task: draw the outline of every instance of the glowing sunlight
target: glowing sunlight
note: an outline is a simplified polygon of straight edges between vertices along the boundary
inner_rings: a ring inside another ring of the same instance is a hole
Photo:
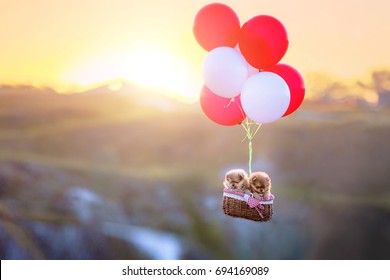
[[[131,81],[148,88],[154,88],[164,92],[181,101],[188,102],[195,102],[199,93],[197,92],[201,85],[199,74],[186,60],[168,49],[161,48],[152,44],[148,44],[143,42],[134,45],[126,50],[117,51],[96,57],[91,58],[71,67],[63,77],[63,81],[67,83],[76,84],[83,87],[88,87],[115,79],[122,78]]]

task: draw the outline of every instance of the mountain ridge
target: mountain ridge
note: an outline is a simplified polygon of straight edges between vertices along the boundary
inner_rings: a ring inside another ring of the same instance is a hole
[[[26,101],[32,97],[37,101],[44,98],[41,102],[46,102],[45,99],[56,100],[91,100],[93,99],[109,103],[122,102],[138,106],[154,108],[163,111],[173,111],[178,110],[181,108],[189,108],[188,104],[179,101],[173,97],[173,93],[160,89],[155,89],[144,87],[133,82],[123,79],[116,79],[94,85],[94,86],[88,89],[81,91],[69,93],[61,93],[49,87],[39,87],[31,85],[26,85],[22,84],[18,85],[8,85],[6,84],[0,85],[0,98],[4,100],[16,98]]]

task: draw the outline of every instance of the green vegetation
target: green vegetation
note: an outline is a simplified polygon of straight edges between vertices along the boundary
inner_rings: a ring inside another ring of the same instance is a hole
[[[97,236],[96,243],[102,237],[109,245],[90,255],[52,254],[53,247],[43,245],[33,225],[37,223],[48,225],[57,230],[67,227],[81,227],[86,237],[91,229],[77,219],[66,204],[67,191],[74,186],[83,186],[122,208],[130,224],[175,233],[186,245],[182,258],[216,258],[220,259],[243,258],[354,258],[389,257],[389,236],[376,235],[379,229],[389,233],[390,201],[390,146],[390,114],[386,111],[311,111],[309,107],[275,123],[263,125],[253,142],[254,156],[253,169],[263,169],[271,174],[276,198],[274,221],[262,225],[224,216],[220,208],[220,198],[224,172],[229,168],[247,168],[248,149],[244,131],[240,126],[230,127],[219,126],[206,119],[197,105],[184,105],[171,102],[169,111],[147,104],[136,103],[136,97],[116,94],[82,94],[65,96],[36,92],[23,92],[16,94],[0,94],[0,226],[6,233],[0,236],[0,241],[10,239],[26,250],[25,258],[143,258],[148,257],[117,238]],[[353,255],[338,250],[323,250],[334,238],[339,243],[348,238],[348,233],[337,229],[346,221],[352,231],[365,229],[356,242],[363,243],[361,251],[353,251]],[[364,243],[374,237],[379,238],[383,246],[379,253],[368,251]],[[120,248],[117,255],[109,253],[110,248]],[[318,233],[320,220],[326,229]],[[207,204],[208,199],[214,199],[214,207]]]

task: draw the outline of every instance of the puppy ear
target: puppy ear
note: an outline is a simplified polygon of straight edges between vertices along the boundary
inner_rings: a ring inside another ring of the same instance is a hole
[[[254,177],[252,178],[252,182],[254,182],[258,179],[255,177]]]

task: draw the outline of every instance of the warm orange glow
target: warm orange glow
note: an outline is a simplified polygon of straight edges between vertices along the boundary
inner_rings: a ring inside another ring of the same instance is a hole
[[[191,65],[187,62],[185,58],[173,53],[169,49],[165,49],[154,44],[152,45],[145,42],[137,42],[131,47],[125,51],[108,54],[87,60],[77,65],[71,66],[62,77],[63,81],[69,84],[76,84],[82,87],[90,87],[95,84],[119,78],[123,78],[149,88],[161,89],[172,93],[172,95],[184,101],[189,102],[196,101],[198,94],[198,90],[202,84],[195,85],[199,80],[200,73],[194,71]]]
[[[83,1],[75,0],[62,1],[40,0],[35,1],[21,0],[19,1],[5,1],[0,10],[0,83],[19,83],[49,86],[61,91],[69,91],[80,90],[92,84],[119,78],[125,78],[149,87],[155,87],[174,92],[175,97],[195,100],[202,84],[201,73],[201,63],[206,53],[194,40],[192,32],[193,19],[201,7],[214,1],[185,1],[173,0],[169,1],[107,0],[97,1],[87,0]],[[282,62],[291,64],[305,75],[313,71],[324,71],[333,74],[341,79],[360,79],[378,66],[390,67],[390,38],[386,33],[390,24],[390,19],[387,14],[390,9],[390,2],[383,0],[338,1],[334,0],[321,2],[308,0],[288,1],[265,1],[251,0],[245,1],[245,5],[238,1],[226,0],[221,2],[231,6],[237,13],[242,23],[254,16],[261,14],[273,15],[284,24],[289,35],[290,44],[287,53]]]

